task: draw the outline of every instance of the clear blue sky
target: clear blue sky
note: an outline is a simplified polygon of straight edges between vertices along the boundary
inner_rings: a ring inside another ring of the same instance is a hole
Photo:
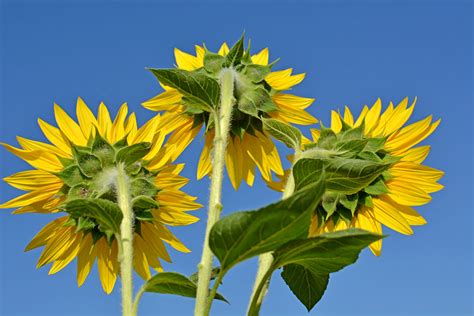
[[[327,123],[331,109],[341,108],[346,104],[357,110],[380,97],[386,101],[419,96],[414,120],[431,114],[442,119],[441,126],[428,141],[433,149],[426,163],[447,172],[441,182],[447,187],[434,195],[433,203],[419,209],[430,224],[415,229],[415,235],[407,237],[386,230],[391,236],[384,241],[383,254],[378,259],[365,250],[358,263],[333,276],[325,296],[311,315],[472,315],[473,248],[472,157],[473,114],[472,49],[472,7],[470,1],[403,1],[401,5],[391,1],[334,1],[281,2],[275,1],[177,2],[125,1],[106,2],[78,1],[4,1],[2,8],[1,33],[2,38],[0,140],[14,144],[16,134],[35,139],[41,138],[36,122],[37,116],[52,122],[54,100],[71,112],[79,95],[94,109],[102,100],[115,111],[126,100],[142,122],[153,114],[141,108],[140,103],[159,92],[157,82],[143,67],[172,67],[174,46],[192,52],[193,45],[204,42],[211,48],[217,48],[222,41],[235,41],[245,29],[255,50],[270,46],[272,59],[282,58],[277,67],[293,67],[296,72],[307,72],[307,79],[293,91],[298,94],[317,98],[310,112]],[[76,288],[75,263],[54,276],[48,276],[46,268],[34,270],[40,251],[23,253],[24,247],[38,230],[53,217],[45,215],[10,215],[8,210],[0,212],[0,315],[119,315],[119,286],[110,297],[102,292],[95,268],[83,288]],[[243,315],[256,268],[256,260],[251,260],[235,268],[224,281],[221,291],[231,302],[230,307],[218,301],[214,306],[214,315]],[[259,179],[252,190],[246,187],[234,193],[227,178],[224,185],[224,213],[257,207],[277,199],[279,194],[269,191]],[[186,256],[170,250],[175,262],[164,268],[188,274],[195,272],[202,244],[204,220],[192,226],[172,230],[194,251]],[[261,315],[308,315],[276,273]],[[146,294],[142,300],[141,315],[191,315],[193,299],[162,295]],[[188,163],[184,173],[193,179],[185,189],[206,204],[208,181],[195,181],[195,169],[202,142],[196,141],[179,159]],[[0,177],[25,169],[27,165],[1,149]],[[19,193],[2,183],[0,187],[1,201],[8,199]],[[194,214],[204,218],[205,211],[201,209]]]

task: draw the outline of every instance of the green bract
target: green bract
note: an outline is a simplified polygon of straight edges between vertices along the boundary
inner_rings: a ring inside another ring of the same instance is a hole
[[[303,158],[296,162],[294,170],[294,175],[297,185],[296,189],[314,181],[323,167],[326,173],[326,191],[323,196],[321,202],[316,209],[315,214],[318,218],[318,225],[322,225],[331,218],[335,226],[340,219],[349,223],[354,216],[358,206],[364,206],[372,207],[372,197],[382,194],[389,193],[384,183],[391,177],[387,169],[399,159],[390,155],[383,148],[386,138],[369,138],[364,136],[364,125],[353,128],[344,124],[340,133],[336,134],[330,129],[321,127],[320,136],[317,142],[305,146],[305,151],[301,154]]]
[[[243,36],[229,51],[227,55],[223,56],[212,52],[205,48],[203,67],[193,71],[178,69],[150,69],[161,83],[179,91],[184,96],[180,102],[185,108],[185,112],[194,116],[195,124],[206,123],[207,129],[214,128],[213,117],[210,113],[219,107],[220,89],[219,80],[223,70],[233,69],[235,106],[232,114],[231,135],[242,137],[245,131],[253,135],[255,131],[263,131],[261,117],[268,117],[267,113],[278,110],[271,97],[276,91],[265,82],[265,77],[269,74],[273,65],[260,65],[252,63],[249,46],[245,51]]]
[[[95,242],[103,236],[111,243],[114,234],[118,233],[123,214],[118,205],[116,189],[113,179],[116,179],[117,166],[122,165],[128,177],[133,210],[135,217],[135,231],[140,234],[140,222],[153,220],[152,210],[159,208],[159,203],[154,199],[159,190],[154,183],[157,172],[152,172],[146,168],[147,164],[143,159],[150,150],[150,143],[140,143],[129,146],[126,138],[114,144],[110,144],[96,132],[96,136],[89,142],[88,146],[72,146],[73,158],[69,160],[62,160],[64,170],[56,174],[64,183],[62,190],[66,201],[59,207],[69,214],[70,218],[65,225],[75,226],[77,232],[82,231],[86,233],[91,233]]]

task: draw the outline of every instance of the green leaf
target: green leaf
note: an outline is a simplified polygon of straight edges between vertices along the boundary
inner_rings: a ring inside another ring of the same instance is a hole
[[[272,268],[274,270],[280,267],[284,267],[282,277],[299,300],[305,305],[310,311],[323,295],[328,282],[328,275],[341,269],[355,262],[359,255],[360,251],[369,245],[373,242],[383,238],[383,236],[356,229],[349,229],[347,230],[324,234],[313,238],[297,240],[288,243],[274,252],[274,260]]]
[[[307,309],[308,313],[322,297],[327,287],[329,279],[329,274],[317,274],[308,269],[303,266],[295,264],[289,264],[283,268],[281,275],[283,279],[293,293]]]
[[[333,149],[335,143],[337,139],[336,135],[331,129],[323,127],[321,123],[321,127],[320,136],[317,143],[318,147],[325,149]]]
[[[348,265],[354,263],[357,259],[360,251],[372,243],[384,237],[383,236],[358,229],[351,228],[346,230],[323,234],[316,237],[305,239],[295,240],[286,244],[274,252],[274,261],[273,266],[277,268],[291,264],[298,264],[303,266],[315,273],[324,274],[336,272]]]
[[[383,149],[387,139],[385,138],[370,138],[369,137],[368,142],[364,150],[367,151],[372,152],[376,152],[382,149]]]
[[[191,72],[179,69],[149,69],[158,79],[163,84],[169,86],[177,90],[195,103],[201,103],[209,107],[208,112],[211,108],[215,108],[218,106],[220,97],[220,87],[218,82],[214,79],[205,74],[198,72]]]
[[[243,56],[244,52],[244,37],[242,34],[242,36],[234,45],[229,51],[224,60],[223,67],[231,67],[236,65],[239,64]]]
[[[238,109],[244,113],[248,114],[255,117],[258,117],[258,112],[261,111],[265,112],[277,110],[270,96],[266,90],[260,87],[259,87],[255,89],[247,89],[241,92],[238,98]]]
[[[263,125],[264,129],[269,133],[276,139],[284,143],[290,148],[297,150],[301,149],[301,143],[302,135],[300,131],[296,128],[290,125],[277,120],[273,119],[262,118]]]
[[[71,187],[67,193],[67,201],[70,201],[76,199],[81,199],[89,197],[91,193],[92,193],[88,184],[84,183],[79,183],[72,186]]]
[[[369,140],[365,139],[354,139],[348,141],[340,142],[336,143],[335,150],[339,152],[338,156],[342,158],[353,158],[357,156],[366,146]]]
[[[186,297],[196,297],[197,285],[184,275],[178,273],[172,272],[160,272],[155,275],[145,283],[144,288],[145,292],[149,292],[165,294],[171,294],[178,295]],[[221,294],[217,293],[215,299],[227,302],[227,301]]]
[[[142,142],[129,146],[125,147],[121,149],[116,153],[115,160],[118,162],[123,162],[127,165],[130,165],[140,160],[144,157],[149,153],[151,147],[151,143],[147,142]]]
[[[206,51],[204,57],[203,64],[205,69],[211,73],[215,73],[219,72],[222,68],[224,61],[224,57],[218,54],[208,51]]]
[[[305,158],[299,160],[294,167],[294,173],[296,188],[297,190],[302,187],[318,179],[322,168],[325,168],[327,181],[326,184],[327,189],[341,193],[348,194],[354,194],[361,190],[367,186],[387,169],[391,165],[357,159],[336,158],[326,159],[328,158],[314,159]]]
[[[65,207],[66,212],[75,217],[89,217],[95,219],[100,226],[104,229],[109,230],[114,233],[118,233],[120,230],[120,226],[123,216],[121,211],[118,205],[108,200],[102,199],[77,199],[67,203]]]
[[[78,221],[77,222],[77,227],[76,232],[78,232],[82,230],[90,230],[94,228],[96,226],[95,222],[90,219],[86,217],[79,217]]]
[[[288,198],[262,208],[256,211],[236,212],[218,221],[211,229],[209,241],[209,246],[221,263],[221,269],[225,272],[236,264],[254,256],[274,250],[291,240],[307,236],[308,232],[311,214],[319,202],[324,191],[323,173],[321,178],[304,189],[296,192]]]

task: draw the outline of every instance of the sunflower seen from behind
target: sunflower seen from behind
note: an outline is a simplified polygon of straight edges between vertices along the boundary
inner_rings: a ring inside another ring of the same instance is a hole
[[[273,173],[281,176],[284,172],[281,164],[280,157],[270,135],[266,132],[262,123],[262,118],[271,118],[286,124],[310,125],[318,121],[304,110],[313,103],[314,99],[301,97],[288,93],[290,89],[304,80],[305,74],[294,74],[292,69],[273,71],[274,63],[269,64],[269,51],[267,47],[255,55],[250,55],[250,48],[244,49],[242,37],[230,50],[225,42],[216,54],[204,47],[196,45],[196,55],[192,55],[175,48],[175,54],[177,69],[170,75],[170,69],[151,69],[165,91],[143,103],[145,108],[155,111],[166,111],[164,117],[179,126],[174,134],[182,140],[181,146],[187,146],[197,134],[204,124],[205,136],[204,147],[199,160],[197,172],[198,180],[212,172],[212,153],[214,133],[214,119],[210,113],[219,107],[219,78],[223,71],[233,69],[235,105],[232,114],[231,127],[227,144],[225,157],[227,172],[234,188],[238,189],[243,179],[250,187],[254,184],[256,166],[265,180],[270,180]],[[197,82],[208,91],[204,97],[196,97],[196,89],[190,89],[189,84],[178,82],[185,77],[191,77],[193,82]]]
[[[171,262],[165,243],[181,252],[189,252],[188,248],[170,232],[168,226],[179,226],[193,224],[198,218],[186,212],[202,207],[194,198],[180,190],[189,180],[179,175],[185,165],[172,163],[179,154],[179,147],[171,140],[165,143],[165,138],[173,129],[159,114],[139,128],[134,113],[128,114],[127,104],[122,105],[114,119],[110,117],[107,107],[102,102],[96,117],[80,97],[77,102],[77,123],[58,104],[53,107],[58,128],[40,119],[39,126],[50,143],[46,143],[17,137],[20,149],[4,143],[5,148],[31,165],[34,169],[16,173],[3,179],[10,185],[27,193],[2,204],[0,208],[14,208],[13,214],[35,213],[46,214],[56,214],[60,216],[43,227],[27,246],[26,251],[43,247],[37,267],[52,264],[48,274],[57,273],[77,258],[77,282],[79,286],[83,285],[96,260],[103,290],[108,294],[112,292],[120,269],[118,259],[119,248],[116,237],[105,224],[92,217],[89,209],[103,207],[112,216],[121,217],[120,210],[116,210],[117,194],[110,182],[117,164],[123,164],[130,183],[133,211],[135,219],[133,245],[134,249],[133,264],[135,270],[144,280],[151,277],[150,267],[157,271],[162,271],[160,260]]]
[[[345,107],[344,114],[331,111],[331,126],[318,129],[311,129],[312,141],[306,139],[302,158],[314,158],[328,163],[325,167],[329,180],[328,189],[313,215],[309,233],[310,237],[324,233],[343,230],[354,227],[382,235],[382,225],[405,235],[413,234],[412,226],[424,225],[427,221],[413,208],[431,202],[431,194],[444,188],[438,181],[445,173],[422,164],[430,150],[430,145],[416,146],[434,132],[440,121],[433,121],[431,115],[422,120],[405,126],[413,112],[416,100],[409,106],[407,97],[396,106],[390,103],[386,110],[382,112],[382,103],[379,98],[371,108],[365,106],[358,117],[354,117],[349,108]],[[374,180],[354,193],[350,183],[346,189],[344,181],[355,179],[360,175],[355,172],[363,172],[372,169],[370,179]],[[282,191],[288,172],[277,182],[270,182],[269,187]],[[377,256],[381,254],[382,239],[369,245],[372,252]],[[339,179],[333,182],[332,177]]]

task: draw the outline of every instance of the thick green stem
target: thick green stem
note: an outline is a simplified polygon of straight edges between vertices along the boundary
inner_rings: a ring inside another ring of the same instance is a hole
[[[133,287],[132,283],[133,271],[133,245],[134,223],[134,214],[131,206],[130,187],[129,180],[123,165],[117,166],[116,187],[118,204],[123,214],[123,218],[121,223],[120,232],[118,243],[120,252],[119,256],[122,290],[122,308],[123,316],[132,316],[133,314],[132,306],[133,296]]]
[[[198,266],[198,284],[194,316],[199,316],[208,315],[209,310],[206,311],[206,307],[208,298],[210,279],[212,270],[213,256],[209,246],[209,234],[212,227],[219,219],[222,208],[221,201],[221,196],[223,175],[227,142],[231,121],[232,111],[235,100],[233,95],[234,83],[233,70],[229,69],[225,69],[221,74],[220,80],[221,88],[221,92],[220,109],[214,113],[215,134],[214,139],[212,169],[209,204],[207,224],[201,260]]]
[[[267,293],[271,277],[272,276],[267,274],[272,272],[269,271],[273,262],[273,257],[272,253],[266,253],[259,256],[258,267],[256,278],[254,285],[253,290],[248,308],[248,312],[250,316],[251,309],[252,307],[254,315],[258,315],[263,300]],[[282,195],[282,199],[287,198],[293,194],[295,186],[294,180],[292,172],[290,172]],[[293,165],[297,162],[301,155],[300,151],[296,149],[294,156]]]

